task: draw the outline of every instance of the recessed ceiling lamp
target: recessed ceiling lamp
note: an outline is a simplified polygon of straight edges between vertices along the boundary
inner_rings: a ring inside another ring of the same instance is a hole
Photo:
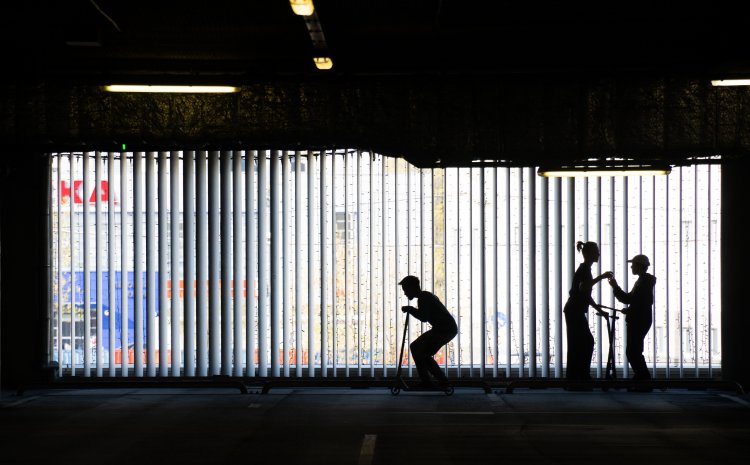
[[[327,57],[315,57],[313,58],[316,68],[322,70],[328,70],[332,68],[333,64],[331,58]]]
[[[312,0],[289,0],[292,9],[295,14],[302,16],[309,16],[313,14],[314,10],[314,6]]]
[[[578,163],[555,165],[550,165],[540,166],[538,170],[538,175],[545,177],[592,177],[615,176],[644,176],[667,175],[671,172],[671,166],[664,163],[626,163],[621,160],[595,160]]]
[[[105,90],[109,92],[151,93],[234,93],[239,91],[238,87],[228,86],[201,86],[179,85],[106,85]]]
[[[711,82],[712,86],[750,86],[750,79],[728,79],[724,80],[712,80]]]

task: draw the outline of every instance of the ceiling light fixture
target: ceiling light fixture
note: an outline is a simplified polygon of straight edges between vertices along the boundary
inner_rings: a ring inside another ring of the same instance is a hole
[[[315,57],[313,58],[316,68],[322,70],[328,70],[332,68],[333,64],[331,58],[327,57]]]
[[[658,162],[654,163],[646,162],[639,162],[619,160],[588,160],[578,163],[540,166],[537,172],[539,176],[548,177],[592,177],[615,176],[644,176],[667,175],[671,172],[671,166],[665,163]]]
[[[106,85],[105,90],[109,92],[151,93],[234,93],[239,91],[238,87],[228,86],[201,86],[179,85]]]
[[[292,9],[295,14],[302,16],[309,16],[313,14],[314,10],[314,6],[312,0],[289,0]]]
[[[712,80],[711,82],[712,86],[750,86],[750,79],[727,79],[723,80]]]

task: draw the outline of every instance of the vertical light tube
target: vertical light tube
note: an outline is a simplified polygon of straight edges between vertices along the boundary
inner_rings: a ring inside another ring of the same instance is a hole
[[[314,207],[315,209],[315,159],[311,150],[308,154],[307,166],[308,170],[308,193],[307,197],[308,205],[308,226],[307,230],[308,236],[308,328],[308,342],[307,346],[308,360],[308,376],[313,377],[315,372],[314,355],[314,305],[316,297],[315,292],[314,242],[315,222]],[[322,284],[322,274],[321,276],[321,286]]]
[[[517,257],[519,290],[518,294],[519,330],[519,377],[523,377],[525,373],[525,364],[526,360],[525,351],[525,343],[524,318],[525,314],[523,305],[524,301],[523,297],[524,293],[524,244],[523,240],[524,222],[523,179],[523,169],[518,167],[517,172],[518,178],[517,195],[518,203],[517,203],[519,239],[518,244],[518,252]]]
[[[327,377],[328,358],[327,345],[328,347],[327,328],[327,292],[326,285],[328,280],[326,239],[327,223],[326,198],[327,156],[327,152],[321,152],[320,157],[320,253],[321,292],[320,299],[320,329],[321,339],[320,343],[321,373],[321,377]]]
[[[602,240],[602,182],[601,177],[597,177],[596,181],[597,189],[596,193],[597,197],[596,203],[595,220],[597,229],[596,238],[597,243],[601,248]],[[603,354],[603,343],[600,342],[597,346],[597,377],[601,378],[602,374]],[[597,341],[603,341],[602,329],[602,318],[599,318],[597,326]],[[598,302],[602,302],[601,295],[601,286],[599,286],[599,298]]]
[[[181,375],[182,354],[180,336],[181,309],[180,290],[180,283],[184,282],[180,265],[180,254],[182,247],[180,240],[180,190],[179,165],[182,152],[175,151],[170,153],[170,251],[171,255],[170,266],[172,287],[171,302],[171,375],[177,377]],[[184,284],[185,293],[187,293],[187,284]]]
[[[301,378],[303,361],[302,357],[303,353],[301,341],[302,339],[302,277],[301,254],[302,210],[302,178],[301,169],[302,161],[300,152],[295,152],[295,159],[295,234],[295,323],[295,328],[296,376]],[[284,285],[285,290],[289,289],[289,285]],[[284,356],[288,357],[288,353]],[[309,164],[307,168],[309,171]]]
[[[481,378],[485,378],[486,352],[487,341],[485,340],[486,330],[486,281],[487,277],[486,260],[486,232],[485,189],[485,168],[481,166],[479,183],[480,191],[480,207],[479,230],[480,234],[479,243],[480,273],[481,284],[480,287],[480,312],[481,316],[480,331],[481,349],[480,354],[481,360],[479,368],[479,374]]]
[[[670,335],[669,302],[670,302],[669,295],[670,284],[669,277],[669,208],[669,177],[667,176],[665,180],[665,191],[666,195],[664,196],[665,204],[665,238],[664,242],[665,246],[665,273],[664,282],[668,284],[665,287],[665,318],[666,322],[665,326],[666,340],[666,368],[665,377],[670,379],[670,367],[671,363],[670,354]]]
[[[584,177],[582,191],[583,198],[582,203],[585,212],[591,211],[591,206],[589,198],[589,179]],[[582,239],[588,241],[590,237],[590,222],[588,212],[583,215],[583,232]],[[594,297],[593,288],[592,291],[592,296],[597,303],[601,302],[602,285],[598,285],[596,288],[596,296]],[[601,339],[594,335],[595,349],[602,345]],[[594,323],[595,328],[598,328],[602,318],[594,318]],[[595,367],[596,373],[596,378],[600,377],[600,373],[598,365]],[[599,262],[597,271],[600,273],[604,270]],[[602,246],[598,241],[597,243],[601,251]],[[592,355],[591,363],[593,363],[594,352]],[[592,319],[587,315],[590,324]]]
[[[55,224],[57,219],[53,211],[55,199],[53,197],[55,189],[55,180],[52,173],[56,153],[47,153],[44,158],[45,170],[45,181],[46,185],[44,189],[45,205],[44,210],[45,232],[46,249],[44,253],[44,259],[46,286],[44,291],[46,295],[46,309],[44,319],[45,342],[44,361],[53,362],[55,357],[55,334],[56,330],[53,325],[56,311],[55,300],[56,291],[55,280],[55,267],[57,266],[55,250],[59,244],[59,223]],[[2,379],[0,375],[0,386],[2,386]],[[3,343],[0,336],[0,345]],[[0,321],[2,316],[0,310]]]
[[[102,232],[102,227],[103,221],[101,217],[102,209],[101,203],[102,199],[101,190],[102,181],[101,177],[102,165],[101,152],[97,151],[95,155],[95,186],[94,190],[95,200],[95,205],[96,269],[96,337],[96,377],[103,377],[103,371],[104,347],[103,340],[103,320],[104,316],[103,307],[103,266],[102,262],[103,256],[103,246],[104,236]],[[90,186],[84,186],[84,196],[91,191]],[[84,204],[85,209],[90,205],[87,200]],[[84,173],[88,173],[88,168],[84,166]],[[89,214],[85,214],[85,218],[88,219]],[[85,272],[85,277],[91,273]],[[88,256],[88,252],[84,255]],[[89,310],[85,313],[89,314]]]
[[[114,180],[114,153],[109,151],[107,160],[108,182],[108,203],[107,218],[108,240],[108,294],[109,316],[108,314],[109,328],[108,334],[109,342],[109,376],[113,378],[116,374],[115,358],[116,328],[116,300],[115,286],[116,282],[115,277],[116,270],[115,257],[116,240],[114,196],[112,188],[112,184]],[[98,185],[97,190],[102,188]]]
[[[609,181],[609,188],[610,192],[609,199],[610,204],[609,209],[609,217],[611,226],[610,231],[609,243],[613,245],[610,248],[610,259],[611,269],[614,270],[615,262],[615,240],[616,218],[615,211],[616,207],[615,186],[615,180],[612,176]],[[623,273],[625,277],[622,288],[628,289],[627,282],[628,277],[627,273]],[[615,307],[615,301],[614,292],[611,295],[611,302],[610,306]],[[625,340],[624,334],[626,330],[623,330],[623,340]],[[617,369],[616,363],[614,367],[616,373]]]
[[[430,206],[430,231],[430,260],[432,283],[432,288],[434,293],[438,285],[435,280],[437,275],[436,268],[438,259],[436,253],[437,249],[435,231],[437,222],[436,219],[436,200],[435,185],[436,177],[434,168],[430,168],[429,172],[430,192],[429,196]],[[445,281],[443,278],[442,292],[440,294],[440,298],[444,305],[447,303]],[[447,350],[447,343],[441,349],[444,354]]]
[[[338,348],[337,344],[338,340],[337,333],[337,271],[338,267],[336,249],[336,230],[337,226],[336,219],[336,178],[337,174],[336,165],[336,152],[332,151],[331,201],[332,208],[331,211],[331,222],[332,276],[332,334],[333,338],[332,345],[332,356],[333,360],[332,367],[332,373],[333,377],[337,377]]]
[[[536,250],[536,200],[536,177],[533,168],[527,168],[528,186],[528,202],[529,206],[528,211],[529,245],[528,247],[529,295],[529,309],[528,313],[529,327],[529,377],[537,377],[536,336],[536,270],[537,257]]]
[[[708,362],[708,375],[709,379],[713,379],[712,351],[712,301],[711,297],[713,288],[712,275],[711,247],[712,241],[711,227],[712,221],[712,210],[711,206],[712,194],[712,186],[711,182],[712,172],[710,163],[707,167],[707,221],[707,246],[708,250],[707,257],[707,279],[708,285],[707,302],[708,310],[707,315],[708,331],[707,340]],[[654,345],[654,377],[656,373],[655,365],[656,355],[655,343]],[[655,302],[653,308],[655,313],[656,304]],[[654,325],[656,324],[656,319],[653,317]]]
[[[443,267],[445,278],[445,304],[448,305],[448,284],[447,257],[448,253],[447,240],[447,231],[448,201],[447,182],[448,172],[447,168],[443,168],[443,226],[443,238],[442,238],[444,250],[443,259]],[[446,375],[448,375],[449,357],[450,353],[448,344],[446,345],[444,363],[444,368]]]
[[[232,254],[232,218],[231,214],[232,204],[232,182],[231,163],[232,151],[223,151],[220,156],[220,183],[221,189],[220,200],[221,206],[220,239],[221,261],[220,267],[221,271],[221,310],[220,314],[221,340],[221,374],[228,376],[232,374],[232,348],[233,344],[232,337],[232,269],[233,265]]]
[[[424,260],[425,260],[424,247],[424,201],[423,189],[424,183],[423,179],[424,175],[424,171],[421,169],[418,170],[419,176],[419,194],[418,201],[420,214],[418,227],[419,229],[419,234],[415,236],[419,242],[419,275],[423,285],[426,285]],[[423,333],[424,331],[424,323],[420,322],[420,327]],[[430,290],[434,292],[434,285]]]
[[[469,268],[469,324],[469,377],[473,377],[474,359],[474,284],[474,258],[473,254],[474,250],[474,235],[473,231],[474,223],[474,167],[469,167],[469,203],[468,210],[469,218],[468,222],[469,228],[469,232],[468,236],[469,240],[468,254]]]
[[[270,322],[271,338],[271,366],[272,376],[276,377],[280,376],[279,355],[279,349],[281,345],[279,340],[281,303],[280,284],[280,247],[281,243],[279,217],[279,200],[280,181],[279,176],[281,151],[271,151],[270,182],[271,224],[270,238],[271,242],[271,261],[270,265],[271,285],[271,318]]]
[[[563,294],[563,289],[562,285],[563,275],[562,257],[563,253],[562,244],[562,183],[560,177],[554,180],[555,197],[553,227],[554,235],[553,248],[556,252],[554,265],[556,277],[555,284],[555,305],[554,303],[555,314],[555,378],[561,378],[563,375],[563,333],[562,329],[563,321],[563,302],[562,298]]]
[[[259,154],[258,191],[258,253],[259,257],[258,272],[258,283],[259,293],[258,314],[259,376],[266,377],[268,373],[267,363],[268,359],[267,335],[268,331],[268,216],[268,159],[271,154],[270,150],[264,150]]]
[[[168,239],[168,222],[167,217],[168,203],[168,193],[167,162],[168,152],[163,151],[159,153],[158,172],[158,245],[159,275],[159,376],[164,377],[168,375],[170,349],[169,342],[169,302],[167,298],[168,280],[168,252],[169,248]]]
[[[387,340],[386,335],[387,331],[386,320],[387,309],[386,298],[386,291],[391,287],[386,285],[387,279],[386,252],[385,254],[387,231],[386,226],[387,222],[386,217],[386,161],[384,156],[380,156],[381,204],[381,292],[382,299],[381,304],[382,329],[381,331],[382,343],[382,375],[385,379],[388,373],[387,364]]]
[[[195,220],[195,151],[184,151],[183,166],[183,233],[184,255],[183,261],[184,265],[184,327],[185,349],[185,375],[193,378],[196,374],[196,298],[195,294],[197,286],[196,281],[196,261],[195,257],[196,249],[195,239],[196,235]]]
[[[349,255],[348,250],[348,237],[349,233],[348,228],[349,222],[348,199],[349,173],[349,152],[345,150],[344,155],[344,210],[345,214],[344,231],[344,297],[344,334],[345,376],[349,377],[349,314],[348,310],[349,306],[349,300],[348,283],[349,279],[348,260]]]
[[[628,217],[628,202],[629,198],[628,191],[628,177],[623,177],[623,223],[622,227],[623,235],[623,249],[622,256],[624,257],[623,266],[623,275],[627,277],[628,276],[628,266],[627,262],[629,255],[629,249],[628,244],[629,235],[628,228],[629,224]],[[622,356],[622,370],[624,379],[629,377],[627,352]],[[623,338],[627,341],[627,325],[623,325]],[[630,289],[629,285],[624,289]],[[627,284],[628,280],[626,277],[625,281]]]
[[[130,260],[129,256],[128,215],[128,192],[129,182],[127,153],[123,152],[120,155],[120,213],[121,235],[121,290],[120,294],[121,306],[121,375],[127,378],[129,367],[129,336],[128,332],[129,322],[129,290],[128,267]]]
[[[656,179],[655,175],[652,179],[652,200],[651,205],[653,214],[652,217],[652,249],[655,255],[654,260],[656,263],[656,245],[657,241],[656,224]],[[657,336],[655,333],[653,340],[652,374],[653,378],[657,377]],[[657,325],[656,312],[656,307],[657,303],[654,295],[654,303],[652,306],[652,322],[655,331]],[[654,265],[654,274],[656,274],[656,265]],[[710,258],[709,260],[709,270],[710,268]],[[709,238],[710,236],[710,227],[709,229]],[[710,329],[710,323],[709,325],[709,331]]]
[[[542,314],[541,341],[542,346],[541,349],[542,363],[541,376],[544,378],[549,378],[550,355],[549,332],[549,321],[550,313],[549,298],[550,278],[549,257],[549,185],[548,178],[543,177],[541,181],[541,219],[540,223],[541,227],[541,267],[542,281],[541,285],[542,291],[541,296],[542,300],[541,309]]]
[[[246,200],[245,212],[246,216],[246,246],[247,250],[246,257],[247,290],[246,299],[246,352],[247,376],[254,377],[256,373],[255,361],[256,345],[256,337],[255,322],[257,318],[257,305],[255,295],[257,276],[257,250],[258,245],[255,213],[256,209],[255,204],[255,160],[258,154],[256,150],[246,152],[245,162]]]
[[[144,152],[134,152],[133,169],[133,237],[134,257],[133,261],[134,271],[134,371],[135,377],[143,377],[143,371],[143,291],[143,260],[144,254],[142,238],[144,234],[143,223],[143,200],[144,196],[143,171]]]
[[[406,172],[407,176],[406,191],[406,196],[407,232],[406,236],[407,240],[407,275],[412,275],[411,248],[412,250],[411,236],[412,232],[411,219],[411,166],[407,161]],[[410,378],[413,372],[412,359],[408,351],[405,349],[409,361],[408,368],[408,374]],[[414,331],[414,327],[410,324],[406,342],[409,348],[412,340],[412,332]],[[422,277],[420,277],[420,281],[422,282]]]
[[[640,253],[644,250],[643,245],[643,202],[643,178],[639,176],[638,181],[638,247],[638,253]],[[644,352],[646,351],[645,342],[644,340]],[[653,260],[653,252],[651,256]],[[653,325],[653,318],[652,320],[652,327]],[[653,298],[653,291],[652,296]],[[652,308],[653,310],[653,303]]]
[[[683,220],[682,216],[683,208],[682,194],[683,178],[683,168],[679,167],[678,199],[678,222],[679,240],[678,245],[679,249],[678,288],[680,292],[679,303],[679,377],[684,378],[684,333],[683,310],[684,293],[682,279],[684,267],[683,266]]]
[[[665,297],[664,301],[665,305],[665,323],[666,343],[667,363],[665,375],[667,379],[670,377],[670,368],[671,360],[669,352],[670,344],[669,311],[669,226],[669,177],[668,175],[664,181],[665,186],[664,189],[665,193],[664,198],[664,209],[665,213],[664,218],[664,256],[666,257],[664,271],[664,282],[668,284],[664,288]]]
[[[457,209],[456,246],[457,280],[457,313],[456,317],[458,329],[456,340],[456,354],[457,376],[459,379],[461,376],[461,316],[461,237],[460,231],[461,227],[461,196],[460,185],[461,169],[456,167],[456,201]]]
[[[243,256],[242,243],[243,239],[242,208],[243,195],[242,172],[242,161],[244,153],[240,151],[233,151],[232,156],[232,166],[233,186],[232,190],[233,210],[233,276],[234,287],[233,292],[233,347],[234,376],[239,377],[243,375],[242,352],[242,346],[243,328],[242,324],[243,298],[243,285],[245,277],[243,271]]]
[[[156,299],[157,295],[156,274],[156,259],[157,255],[155,223],[157,191],[156,193],[155,164],[156,152],[148,152],[146,156],[146,187],[145,191],[146,203],[146,271],[147,281],[146,288],[147,310],[146,330],[147,336],[147,373],[150,378],[156,375],[156,347],[158,331],[156,324]]]
[[[375,360],[374,329],[375,322],[374,319],[374,305],[375,300],[374,289],[374,256],[373,239],[375,227],[373,205],[373,154],[368,151],[369,165],[369,220],[369,267],[368,280],[370,293],[368,302],[369,324],[369,343],[370,365],[370,377],[375,378]]]
[[[57,244],[57,282],[56,291],[57,295],[56,316],[56,348],[58,364],[58,377],[62,377],[63,371],[62,318],[63,281],[62,266],[62,218],[62,162],[63,158],[61,154],[57,154],[56,159],[56,201],[57,231],[58,235]],[[71,187],[69,197],[69,204],[72,204],[72,198],[73,190]]]
[[[208,161],[208,270],[208,341],[209,375],[219,375],[221,371],[221,355],[220,350],[221,346],[220,319],[221,315],[220,286],[221,277],[220,236],[220,190],[221,186],[220,179],[220,153],[216,151],[210,151]]]
[[[693,299],[694,307],[693,329],[694,343],[694,361],[695,377],[699,378],[699,368],[698,364],[699,352],[699,345],[698,322],[699,318],[698,311],[698,301],[697,296],[699,295],[698,276],[699,263],[698,248],[698,167],[697,165],[692,168],[694,181],[693,195],[694,211],[694,237],[696,238],[694,242],[694,265],[693,269],[694,275],[694,294],[695,298]],[[710,284],[708,287],[710,291]]]
[[[76,285],[75,270],[76,266],[75,259],[75,236],[76,232],[75,225],[75,205],[76,201],[75,174],[75,157],[71,152],[70,157],[70,171],[69,175],[70,189],[69,199],[70,211],[70,290],[70,335],[69,339],[70,349],[70,360],[71,376],[76,376],[75,326],[76,289]]]
[[[568,252],[568,261],[569,283],[572,283],[572,278],[576,268],[575,262],[576,244],[577,242],[575,228],[575,178],[568,178],[566,182],[568,194],[567,223],[568,226],[567,231],[568,235],[565,247]],[[614,187],[611,195],[613,208],[611,217],[614,218]],[[612,228],[612,238],[611,243],[614,244],[614,228]],[[612,253],[614,258],[614,247],[612,247]]]
[[[83,372],[85,377],[91,377],[91,316],[90,265],[89,261],[90,251],[90,242],[89,237],[91,228],[89,192],[91,192],[89,166],[90,153],[86,152],[83,155],[83,193],[82,197],[84,222],[83,220],[83,272],[84,290],[83,294],[84,302],[84,317],[83,350],[84,367]],[[102,303],[101,299],[96,301],[97,315],[101,312]],[[102,345],[102,339],[97,338],[97,346]],[[99,185],[96,185],[97,200],[99,195]],[[99,357],[97,357],[97,366],[99,363]],[[97,324],[101,319],[97,317]],[[75,345],[73,345],[73,350],[75,350]]]
[[[399,185],[398,180],[398,158],[394,158],[394,166],[393,170],[394,184],[394,207],[393,211],[394,215],[394,266],[396,277],[396,282],[398,282],[402,279],[399,273],[399,235],[398,226],[399,206],[398,189]],[[399,300],[399,287],[396,283],[396,290],[394,302],[395,306],[394,312],[395,314],[395,332],[396,342],[401,343],[397,336],[400,334],[399,315],[401,312],[398,304]],[[399,357],[399,348],[396,348],[396,357]],[[402,359],[396,359],[396,364],[401,363]],[[404,317],[408,317],[407,313]]]
[[[498,377],[499,359],[499,341],[498,334],[499,330],[498,323],[498,299],[499,271],[498,267],[499,263],[498,256],[499,252],[498,231],[498,171],[497,167],[492,167],[492,200],[490,203],[492,206],[492,241],[493,245],[492,264],[493,283],[492,288],[492,299],[491,306],[493,314],[491,318],[492,330],[493,379]]]
[[[290,263],[289,245],[291,240],[289,225],[290,208],[288,187],[290,170],[289,151],[282,151],[281,180],[281,210],[282,220],[281,231],[282,245],[282,259],[283,263],[281,271],[282,279],[281,287],[284,293],[282,312],[283,369],[283,377],[289,377],[289,362],[291,338],[289,331],[290,304],[289,291],[289,266],[294,266],[299,270],[299,251],[301,244],[299,240],[299,229],[295,227],[295,258],[294,265]],[[294,339],[295,352],[300,353],[302,348],[299,337]],[[300,319],[295,317],[295,327],[300,328]],[[295,300],[295,307],[299,308],[300,300]],[[299,209],[295,209],[295,217],[299,217]],[[295,191],[295,202],[300,194]],[[296,362],[297,370],[301,368],[300,364]],[[295,162],[300,160],[295,156]],[[296,288],[299,283],[295,283]]]
[[[511,168],[505,168],[505,197],[506,201],[505,214],[506,261],[505,265],[506,289],[506,300],[505,304],[506,314],[506,319],[505,334],[506,340],[505,344],[506,352],[506,377],[509,378],[512,374],[512,354],[511,350],[512,326],[512,297],[511,286],[512,282],[511,278],[512,274],[511,243],[512,245],[511,226]]]
[[[360,226],[361,224],[361,212],[360,208],[361,198],[361,193],[360,184],[361,178],[360,174],[361,164],[361,152],[356,150],[355,154],[356,170],[355,169],[356,183],[355,193],[356,197],[355,203],[356,223],[356,270],[355,274],[356,282],[356,318],[357,324],[356,355],[358,372],[358,376],[362,377],[362,345],[361,326],[362,326],[360,305],[361,301],[361,283],[362,279],[361,260],[362,247]]]
[[[207,151],[202,150],[197,153],[196,168],[196,246],[196,341],[197,376],[207,376],[209,368],[208,329],[208,310],[209,306],[208,283],[209,250],[208,211],[208,192],[207,161],[208,155]]]

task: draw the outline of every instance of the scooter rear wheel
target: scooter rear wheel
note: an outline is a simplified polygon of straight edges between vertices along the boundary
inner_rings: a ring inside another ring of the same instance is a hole
[[[391,394],[395,396],[399,394],[400,392],[400,388],[396,387],[391,387],[390,392],[391,390]]]

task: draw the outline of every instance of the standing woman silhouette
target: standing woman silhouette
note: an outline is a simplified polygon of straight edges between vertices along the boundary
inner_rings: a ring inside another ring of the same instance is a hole
[[[569,293],[569,297],[564,307],[567,339],[567,361],[566,378],[570,380],[584,380],[591,379],[590,368],[594,345],[594,339],[589,327],[587,318],[588,306],[594,307],[598,312],[602,309],[593,299],[591,295],[593,286],[603,279],[612,277],[612,272],[606,272],[593,279],[591,265],[599,260],[600,252],[598,245],[594,242],[586,242],[578,241],[575,248],[583,255],[583,261],[576,270]]]

